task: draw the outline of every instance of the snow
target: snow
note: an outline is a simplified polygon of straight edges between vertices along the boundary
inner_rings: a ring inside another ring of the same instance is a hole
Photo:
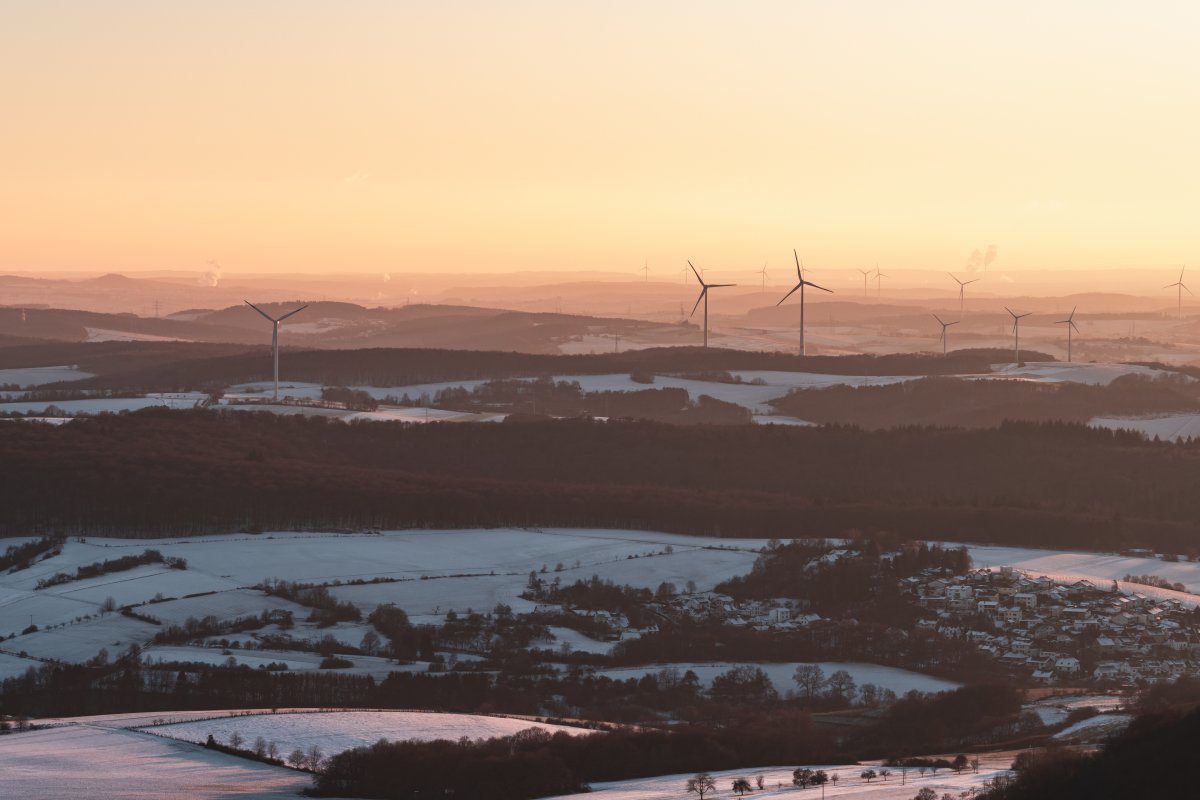
[[[502,717],[448,713],[400,711],[347,711],[337,712],[288,713],[230,717],[147,728],[143,730],[175,739],[203,743],[211,733],[218,742],[227,744],[235,731],[251,744],[260,735],[269,742],[274,741],[283,754],[296,749],[307,749],[316,743],[327,757],[358,746],[369,746],[384,738],[394,741],[447,739],[455,742],[463,737],[474,739],[508,736],[529,728],[538,728],[551,733],[564,732],[573,735],[591,734],[591,730]]]
[[[449,610],[489,612],[502,602],[520,613],[534,610],[534,603],[520,598],[532,570],[570,582],[598,574],[615,581],[653,589],[666,580],[682,587],[692,579],[702,591],[727,578],[748,572],[767,540],[724,540],[635,531],[555,529],[477,529],[473,530],[419,530],[352,534],[302,533],[240,534],[182,539],[68,539],[62,553],[11,574],[0,575],[0,636],[22,632],[32,621],[43,630],[0,643],[0,652],[79,662],[92,658],[103,647],[114,656],[132,644],[147,645],[160,627],[115,613],[98,616],[106,597],[169,625],[210,616],[226,620],[274,609],[292,610],[297,624],[288,634],[297,639],[317,640],[326,635],[357,646],[367,629],[365,623],[345,623],[323,630],[306,621],[309,609],[251,588],[268,578],[317,583],[388,578],[393,582],[336,585],[331,592],[368,612],[379,604],[392,603],[406,610],[415,624],[442,621]],[[37,580],[87,564],[143,552],[147,547],[188,560],[188,570],[170,570],[154,564],[36,591]],[[314,668],[303,655],[281,654],[266,660],[298,661],[296,669]],[[383,675],[387,666],[356,659],[355,669]],[[24,669],[26,664],[0,664],[0,669]],[[574,640],[576,649],[600,645]],[[215,657],[201,648],[199,657]]]
[[[1057,740],[1080,741],[1095,741],[1119,732],[1129,725],[1133,718],[1133,714],[1113,713],[1111,714],[1100,714],[1080,721],[1071,725],[1055,734],[1053,738]]]
[[[48,366],[44,367],[35,367],[11,369],[0,369],[0,385],[17,385],[23,388],[35,387],[59,382],[76,381],[95,376],[91,373],[83,372],[75,366]]]
[[[241,797],[268,800],[272,798],[294,798],[312,783],[309,775],[215,752],[187,743],[80,721],[52,728],[13,734],[0,738],[0,768],[5,796],[30,800],[59,800],[72,797],[98,800],[194,800]]]
[[[597,674],[620,680],[637,678],[666,669],[677,670],[680,676],[689,670],[695,673],[703,686],[710,687],[715,677],[736,667],[744,666],[761,668],[768,676],[777,691],[781,694],[797,689],[792,677],[799,666],[819,666],[827,679],[835,671],[843,670],[849,673],[859,687],[868,683],[893,691],[899,696],[913,690],[932,693],[956,689],[961,685],[951,681],[897,668],[857,662],[791,662],[781,663],[715,662],[711,663],[675,663],[597,670]]]
[[[165,342],[188,341],[177,337],[162,336],[150,334],[101,328],[85,327],[87,342]]]
[[[754,784],[756,775],[763,775],[765,788],[747,796],[756,798],[805,797],[819,798],[823,792],[826,797],[847,800],[911,800],[920,789],[927,787],[934,790],[938,798],[947,792],[956,797],[962,792],[981,786],[996,775],[1007,773],[1015,752],[979,754],[981,765],[978,774],[966,770],[962,773],[944,770],[922,776],[914,769],[891,768],[892,774],[887,781],[877,778],[869,784],[858,776],[869,766],[878,769],[878,762],[849,765],[809,765],[812,769],[824,769],[831,777],[836,774],[839,780],[836,784],[828,783],[821,789],[800,790],[791,784],[794,765],[718,771],[710,773],[716,780],[717,788],[716,797],[731,797],[730,786],[734,779],[744,777]],[[591,798],[598,800],[683,800],[694,797],[685,791],[686,782],[694,774],[676,774],[655,777],[593,784]],[[546,800],[566,800],[577,795],[567,795]]]
[[[555,626],[550,626],[549,629],[554,641],[538,642],[532,646],[556,650],[565,645],[573,652],[597,653],[604,654],[609,653],[613,647],[613,643],[598,641],[572,629]]]
[[[1160,416],[1132,417],[1095,417],[1088,422],[1090,426],[1116,430],[1127,430],[1139,432],[1152,439],[1156,437],[1161,440],[1170,441],[1200,437],[1200,414],[1172,414]]]
[[[1094,708],[1101,712],[1114,711],[1122,707],[1126,703],[1122,697],[1110,695],[1077,695],[1049,697],[1029,704],[1025,708],[1036,713],[1045,726],[1054,726],[1065,721],[1070,712],[1083,708]]]
[[[1130,364],[1102,363],[1028,362],[1021,366],[1013,364],[992,364],[993,374],[970,377],[1001,379],[1020,379],[1051,383],[1068,382],[1098,385],[1107,385],[1117,378],[1129,375],[1138,375],[1148,377],[1157,377],[1168,373],[1166,371]]]
[[[191,408],[207,398],[207,394],[196,392],[184,392],[180,393],[154,393],[143,396],[123,398],[99,398],[72,400],[0,402],[0,413],[32,413],[45,415],[48,408],[52,406],[69,415],[81,414],[118,413],[124,411],[134,411],[152,407]]]
[[[1115,579],[1123,593],[1142,593],[1148,597],[1177,600],[1194,605],[1200,602],[1200,563],[1186,561],[1168,562],[1155,558],[1023,548],[967,545],[975,567],[996,568],[1002,566],[1010,566],[1032,577],[1045,576],[1057,581],[1070,582],[1085,579],[1097,584],[1098,588],[1109,588]],[[1127,575],[1157,575],[1172,583],[1182,583],[1190,592],[1184,593],[1121,581]]]

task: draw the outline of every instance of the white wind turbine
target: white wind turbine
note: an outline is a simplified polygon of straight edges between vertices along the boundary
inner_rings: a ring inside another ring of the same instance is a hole
[[[279,347],[278,340],[279,326],[282,321],[308,307],[306,304],[277,318],[272,317],[258,307],[246,300],[246,304],[273,324],[272,341],[274,388],[274,399],[279,400]]]
[[[1004,307],[1013,318],[1014,344],[1014,355],[1015,365],[1019,366],[1021,362],[1019,356],[1019,320],[1029,315],[1033,312],[1028,312],[1018,315],[1006,306]]]
[[[858,271],[862,274],[864,281],[864,297],[868,297],[868,280],[871,274],[872,270],[865,270],[859,269]]]
[[[1182,291],[1187,290],[1191,296],[1192,293],[1190,289],[1183,284],[1182,279],[1186,266],[1186,264],[1181,270],[1179,278],[1177,282],[1164,286],[1163,288],[1177,287],[1178,297],[1178,314],[1179,318],[1182,318]]]
[[[948,327],[957,324],[961,321],[946,322],[941,320],[936,314],[933,314],[934,317],[941,326],[941,334],[940,338],[943,345],[943,355],[946,355],[947,351],[947,331]]]
[[[710,289],[734,286],[737,284],[706,284],[701,275],[701,274],[689,260],[688,265],[696,276],[702,287],[702,290],[697,300],[689,317],[693,316],[701,301],[704,301],[704,347],[708,348],[708,293]]]
[[[1077,306],[1075,306],[1067,319],[1056,322],[1055,324],[1066,324],[1068,333],[1068,363],[1071,363],[1072,359],[1072,330],[1078,332],[1078,328],[1073,319]]]
[[[805,294],[804,290],[806,286],[812,286],[817,289],[831,293],[833,291],[805,279],[803,275],[803,269],[797,253],[794,248],[798,283],[777,303],[777,307],[798,290],[800,291],[800,354],[805,355]]]
[[[979,278],[963,281],[959,279],[951,273],[948,273],[959,286],[960,308],[960,317],[962,317],[964,305],[964,290],[966,285],[979,281]]]

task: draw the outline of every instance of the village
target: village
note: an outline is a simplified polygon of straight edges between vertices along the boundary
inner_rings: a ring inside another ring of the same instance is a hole
[[[1120,586],[1116,580],[1106,587],[1084,579],[1065,584],[1044,576],[1032,577],[1006,566],[997,570],[977,569],[962,575],[948,575],[945,570],[932,569],[901,581],[902,586],[929,614],[918,624],[950,638],[965,639],[1018,675],[1024,674],[1043,684],[1093,682],[1100,685],[1127,686],[1171,680],[1196,669],[1195,657],[1200,651],[1200,621],[1194,604],[1172,594],[1180,594],[1148,585],[1143,592]]]

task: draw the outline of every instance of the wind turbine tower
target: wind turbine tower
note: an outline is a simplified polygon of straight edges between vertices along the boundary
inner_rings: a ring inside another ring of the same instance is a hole
[[[648,276],[649,272],[648,265],[648,259],[640,271],[643,272],[644,282],[648,282]]]
[[[1071,363],[1072,359],[1072,330],[1078,332],[1078,328],[1073,319],[1077,306],[1075,306],[1067,319],[1059,321],[1054,324],[1066,324],[1068,332],[1068,363]]]
[[[765,282],[767,278],[767,265],[764,261],[764,266],[759,272],[762,278],[762,288],[765,292]]]
[[[246,299],[245,303],[273,324],[272,341],[274,389],[274,400],[279,400],[279,345],[278,340],[279,326],[282,321],[308,307],[306,304],[277,318],[272,317]]]
[[[880,271],[877,266],[875,271],[875,275],[877,284],[877,299],[881,298],[881,279],[888,276]]]
[[[794,250],[798,283],[777,303],[777,307],[798,290],[800,291],[800,339],[799,350],[801,355],[806,355],[805,340],[805,287],[810,286],[831,293],[833,291],[805,279],[803,275],[803,269],[796,250]]]
[[[1019,350],[1019,320],[1029,315],[1033,312],[1028,312],[1018,315],[1006,306],[1005,307],[1006,311],[1012,316],[1013,320],[1014,342],[1014,357],[1015,365],[1020,365]]]
[[[704,303],[704,347],[708,348],[708,293],[710,289],[721,288],[733,286],[737,284],[706,284],[700,273],[689,260],[688,265],[692,270],[700,284],[702,288],[701,292],[697,300],[689,317],[694,316],[695,312],[701,301]]]
[[[979,281],[979,278],[963,281],[959,279],[951,273],[947,273],[959,284],[960,310],[960,319],[963,313],[964,303],[964,290],[966,285]]]
[[[864,298],[868,296],[868,279],[871,274],[872,270],[865,270],[859,269],[859,270],[863,277],[864,281]]]
[[[950,322],[942,321],[935,313],[933,316],[941,326],[941,341],[943,345],[943,355],[947,355],[947,331],[948,327],[958,323],[962,320]]]
[[[1182,279],[1186,266],[1186,264],[1181,270],[1179,278],[1177,282],[1164,286],[1163,288],[1177,287],[1178,299],[1178,317],[1182,319],[1182,291],[1187,290],[1191,296],[1192,293],[1190,289],[1183,284]]]

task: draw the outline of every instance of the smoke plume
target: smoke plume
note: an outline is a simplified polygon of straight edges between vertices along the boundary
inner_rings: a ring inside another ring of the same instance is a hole
[[[208,262],[211,268],[203,274],[199,280],[200,285],[208,287],[217,287],[221,278],[222,271],[219,264],[215,259]]]

